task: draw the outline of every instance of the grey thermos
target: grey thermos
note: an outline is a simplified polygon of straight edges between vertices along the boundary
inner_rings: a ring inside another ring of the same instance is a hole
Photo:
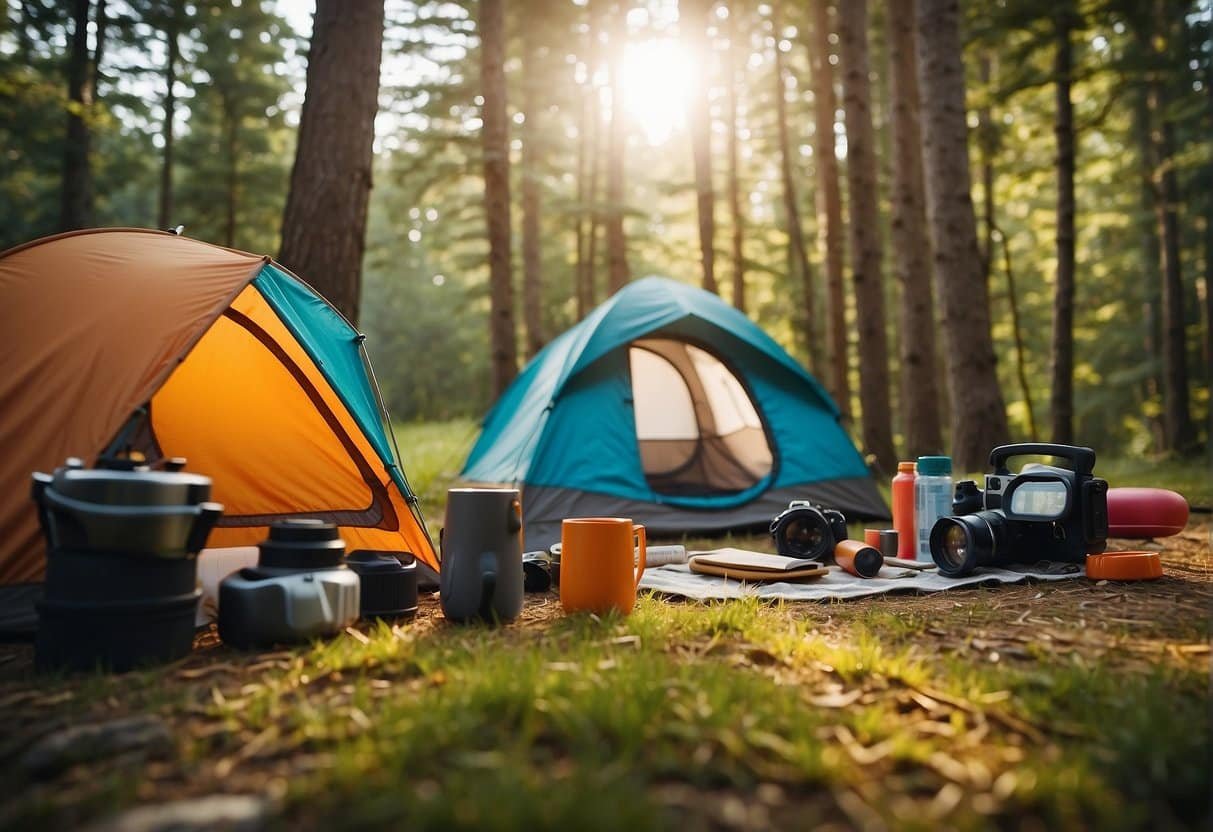
[[[484,489],[460,488],[449,490],[441,542],[442,558],[440,578],[440,596],[444,616],[455,621],[466,621],[476,618],[491,622],[514,620],[523,606],[524,576],[522,561],[522,522],[519,490],[513,489]]]

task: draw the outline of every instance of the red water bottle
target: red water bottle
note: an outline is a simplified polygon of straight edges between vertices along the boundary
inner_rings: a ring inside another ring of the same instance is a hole
[[[898,546],[897,557],[912,560],[916,559],[916,544],[917,536],[915,522],[915,463],[903,461],[898,463],[898,472],[891,483],[892,499],[893,527],[898,531]]]

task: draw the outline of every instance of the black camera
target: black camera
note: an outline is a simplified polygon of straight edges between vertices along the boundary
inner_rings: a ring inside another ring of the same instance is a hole
[[[816,505],[808,501],[797,500],[791,502],[787,508],[771,521],[770,533],[775,542],[778,554],[784,556],[824,561],[830,558],[838,541],[847,539],[846,518],[840,511]]]
[[[993,473],[986,475],[984,492],[971,479],[957,483],[951,516],[938,519],[930,534],[931,553],[942,575],[956,578],[971,573],[976,567],[1041,561],[1084,562],[1087,554],[1103,551],[1108,533],[1107,481],[1093,476],[1096,454],[1091,448],[1062,445],[1025,443],[997,447],[989,455]],[[1044,455],[1067,461],[1070,468],[1028,463],[1015,475],[1007,466],[1008,459],[1025,455]]]

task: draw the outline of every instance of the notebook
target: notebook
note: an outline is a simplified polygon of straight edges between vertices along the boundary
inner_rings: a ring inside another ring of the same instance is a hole
[[[828,569],[818,561],[807,559],[798,559],[731,548],[724,548],[715,550],[691,553],[689,564],[692,571],[700,573],[747,581],[781,581],[814,579],[828,574]]]

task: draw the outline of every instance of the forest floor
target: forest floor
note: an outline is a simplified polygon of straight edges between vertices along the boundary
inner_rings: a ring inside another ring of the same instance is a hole
[[[166,667],[118,676],[33,677],[30,647],[0,644],[0,828],[159,828],[187,817],[186,829],[227,817],[251,828],[682,829],[832,828],[1208,828],[1210,805],[1210,616],[1213,594],[1209,514],[1195,514],[1186,532],[1163,541],[1165,578],[1140,585],[1068,581],[830,603],[772,604],[749,600],[707,605],[644,596],[630,617],[565,616],[555,594],[530,595],[520,621],[498,629],[447,625],[434,597],[425,597],[414,621],[360,626],[327,643],[263,653],[234,652],[205,630],[190,657]],[[1196,506],[1210,504],[1208,477],[1186,466],[1148,467],[1125,463],[1113,483],[1179,487]],[[414,461],[409,469],[421,494],[440,494],[452,474]],[[733,539],[760,549],[768,540]]]

